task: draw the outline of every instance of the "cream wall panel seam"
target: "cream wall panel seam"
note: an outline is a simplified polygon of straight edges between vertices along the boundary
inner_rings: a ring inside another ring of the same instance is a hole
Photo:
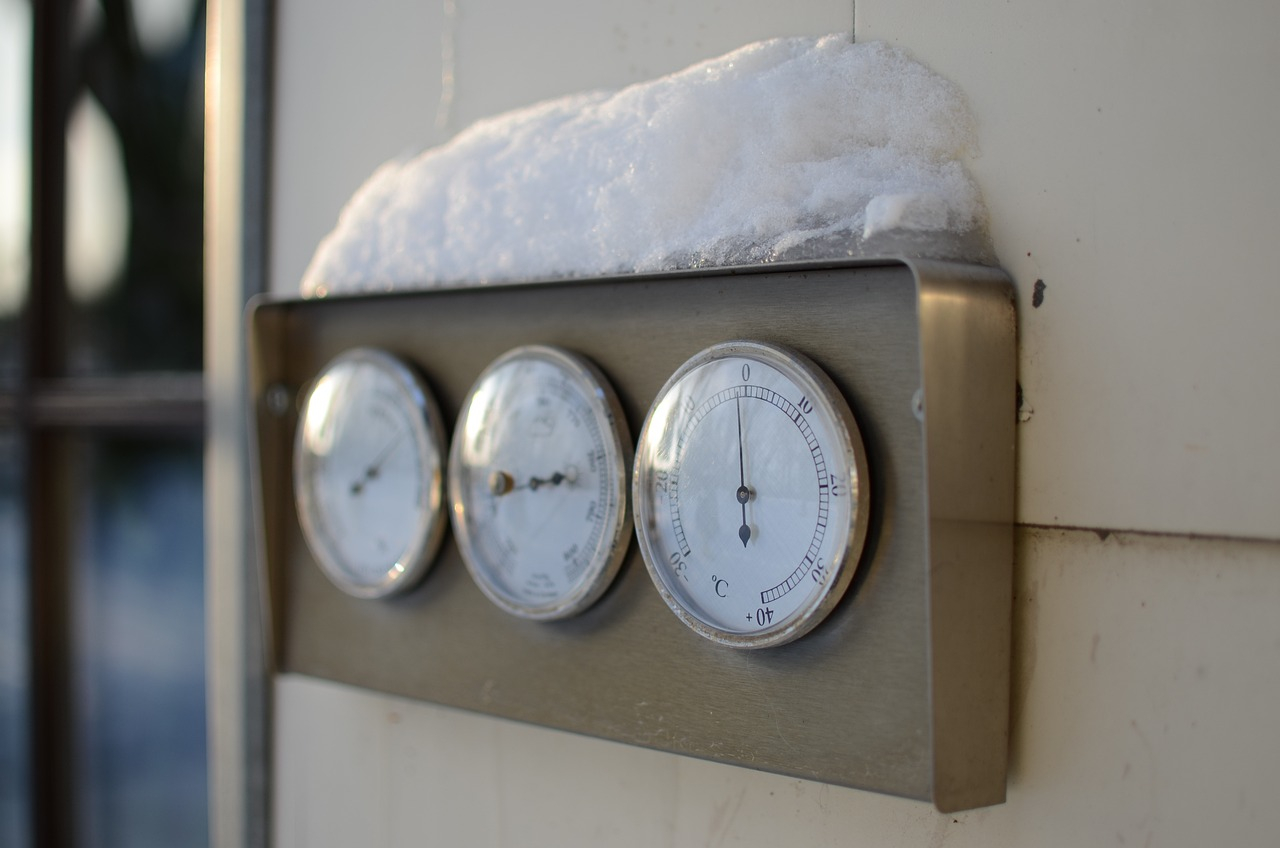
[[[1003,1],[888,3],[864,1],[856,6],[858,39],[883,39],[903,46],[965,89],[977,118],[982,152],[969,165],[988,202],[997,254],[1020,288],[1020,382],[1033,413],[1019,428],[1019,517],[1023,522],[1275,539],[1280,532],[1280,398],[1266,390],[1280,361],[1280,337],[1271,324],[1280,307],[1280,289],[1269,243],[1280,225],[1280,176],[1267,140],[1280,136],[1280,100],[1273,91],[1280,64],[1271,34],[1280,28],[1280,5],[1255,2],[1192,4],[1135,3],[1009,4]]]

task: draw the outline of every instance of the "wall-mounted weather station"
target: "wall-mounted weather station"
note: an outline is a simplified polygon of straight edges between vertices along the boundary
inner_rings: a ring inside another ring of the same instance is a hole
[[[275,667],[406,697],[747,767],[931,801],[944,812],[1002,802],[1007,765],[1013,530],[1016,323],[1011,283],[998,268],[936,261],[853,260],[295,300],[259,300],[251,310],[251,349],[261,525]],[[349,392],[336,391],[335,376],[355,381]]]

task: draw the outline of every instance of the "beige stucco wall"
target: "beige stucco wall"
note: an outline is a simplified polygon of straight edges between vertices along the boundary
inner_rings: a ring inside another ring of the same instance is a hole
[[[1009,4],[1003,1],[859,0],[856,36],[893,40],[963,87],[979,121],[982,154],[969,164],[988,201],[997,251],[1019,287],[1020,378],[1031,413],[1020,426],[1011,777],[1006,805],[947,817],[922,804],[658,754],[286,676],[276,683],[274,830],[280,845],[1023,845],[1265,845],[1280,841],[1280,733],[1280,449],[1280,404],[1274,391],[1280,344],[1271,324],[1280,307],[1270,241],[1280,229],[1280,174],[1270,150],[1280,131],[1280,55],[1269,42],[1280,26],[1280,6],[1261,2]],[[852,4],[842,2],[677,2],[457,0],[454,36],[456,95],[448,124],[437,127],[446,3],[279,0],[272,194],[271,286],[288,293],[346,197],[385,157],[438,141],[473,119],[556,94],[646,79],[764,37],[849,29]],[[1047,284],[1038,309],[1030,302],[1037,279]]]

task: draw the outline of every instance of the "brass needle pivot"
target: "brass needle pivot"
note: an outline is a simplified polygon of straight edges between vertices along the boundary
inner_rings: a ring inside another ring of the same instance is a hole
[[[511,475],[504,471],[498,470],[493,470],[489,476],[488,481],[488,485],[490,493],[495,496],[501,496],[511,492],[514,488],[514,479]]]

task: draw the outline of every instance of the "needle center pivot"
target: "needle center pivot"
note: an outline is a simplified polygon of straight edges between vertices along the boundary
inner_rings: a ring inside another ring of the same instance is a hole
[[[495,496],[501,496],[508,493],[514,489],[514,478],[505,471],[495,470],[489,475],[488,484],[490,493]]]

